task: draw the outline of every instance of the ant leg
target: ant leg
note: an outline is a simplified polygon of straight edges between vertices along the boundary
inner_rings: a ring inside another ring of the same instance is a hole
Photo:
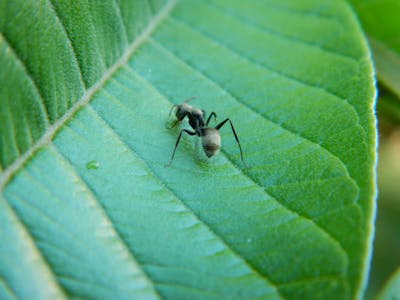
[[[212,117],[213,116],[214,116],[214,120],[218,119],[217,118],[217,116],[215,112],[211,112],[211,113],[208,118],[206,123],[206,127],[208,127],[208,125]]]
[[[172,163],[177,147],[180,141],[181,137],[183,133],[184,132],[185,132],[190,135],[196,135],[196,132],[192,132],[188,130],[184,129],[182,129],[177,139],[173,152],[170,162],[167,164],[166,165],[166,166],[170,166]]]
[[[199,123],[199,119],[196,119],[196,124],[194,130],[195,128],[195,131],[196,135],[201,136],[201,128]]]
[[[215,129],[219,130],[228,120],[229,122],[235,138],[238,144],[240,152],[242,162],[247,168],[247,166],[243,158],[243,154],[240,142],[238,136],[232,123],[230,119],[228,118],[227,118],[216,126]]]

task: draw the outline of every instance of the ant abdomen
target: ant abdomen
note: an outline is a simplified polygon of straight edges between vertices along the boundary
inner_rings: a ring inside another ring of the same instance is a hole
[[[201,133],[202,143],[203,149],[205,153],[209,158],[215,155],[219,152],[219,150],[221,147],[221,138],[219,133],[217,129],[213,128],[202,128]]]

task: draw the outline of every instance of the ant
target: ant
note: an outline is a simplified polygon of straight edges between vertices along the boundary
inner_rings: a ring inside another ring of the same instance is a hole
[[[217,116],[215,112],[212,111],[205,122],[205,111],[193,106],[189,105],[188,102],[197,97],[192,97],[187,99],[181,105],[173,105],[170,111],[170,115],[175,107],[176,108],[175,115],[177,119],[173,127],[180,122],[186,117],[188,117],[189,124],[194,131],[192,131],[185,129],[181,129],[180,133],[175,144],[171,159],[167,166],[171,165],[177,148],[180,141],[181,137],[184,132],[192,136],[195,135],[201,137],[203,149],[208,158],[213,156],[218,153],[221,146],[221,136],[218,130],[228,122],[229,122],[240,151],[241,159],[244,165],[246,165],[244,161],[241,145],[238,136],[231,120],[228,117],[213,128],[207,126],[213,116],[216,121]]]

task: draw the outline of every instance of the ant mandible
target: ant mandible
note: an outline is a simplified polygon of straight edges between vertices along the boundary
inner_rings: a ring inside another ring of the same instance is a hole
[[[204,121],[205,115],[204,110],[189,105],[188,102],[197,97],[192,97],[187,99],[180,105],[175,105],[171,108],[170,115],[174,108],[176,108],[175,115],[177,119],[175,124],[172,127],[183,120],[186,117],[188,117],[189,124],[194,131],[183,129],[181,130],[174,147],[171,159],[167,166],[171,165],[177,148],[180,141],[181,137],[184,132],[192,136],[195,135],[201,137],[203,149],[208,158],[209,158],[217,154],[221,146],[221,137],[219,131],[219,129],[229,121],[233,133],[239,148],[242,162],[246,166],[243,158],[243,154],[240,142],[238,136],[231,120],[228,117],[213,128],[207,126],[213,116],[215,120],[217,116],[215,112],[213,112],[209,115],[206,122]]]

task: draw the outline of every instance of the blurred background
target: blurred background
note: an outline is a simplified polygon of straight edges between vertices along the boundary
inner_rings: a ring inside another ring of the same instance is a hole
[[[373,257],[366,299],[376,299],[379,294],[389,279],[400,266],[400,0],[349,0],[359,18],[360,22],[369,41],[377,73],[379,94],[377,108],[379,135],[378,180],[378,200]],[[395,299],[400,299],[400,290],[395,294]]]
[[[373,258],[367,295],[367,299],[374,299],[390,277],[400,265],[400,99],[389,92],[384,87],[379,86],[378,112],[379,140],[378,175],[378,201]]]

